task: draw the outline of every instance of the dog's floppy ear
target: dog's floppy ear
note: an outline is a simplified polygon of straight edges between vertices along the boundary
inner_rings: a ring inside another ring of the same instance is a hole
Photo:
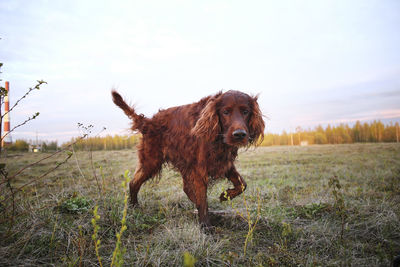
[[[214,96],[210,97],[206,103],[205,107],[201,110],[199,118],[196,123],[194,127],[191,131],[192,134],[203,139],[204,141],[209,142],[214,141],[217,136],[221,131],[219,123],[219,119],[217,111],[217,105],[219,101],[219,97],[223,94],[220,92]]]
[[[252,97],[252,101],[251,103],[252,109],[251,116],[249,122],[249,132],[250,136],[249,143],[255,145],[259,144],[263,141],[264,135],[265,123],[264,125],[263,117],[261,111],[257,102],[258,96],[254,96],[256,97]]]

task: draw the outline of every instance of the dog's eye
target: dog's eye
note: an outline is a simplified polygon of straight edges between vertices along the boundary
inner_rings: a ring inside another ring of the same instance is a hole
[[[223,110],[223,114],[225,115],[229,115],[229,111],[227,110]]]
[[[242,111],[243,115],[246,115],[250,112],[248,110],[244,110]]]

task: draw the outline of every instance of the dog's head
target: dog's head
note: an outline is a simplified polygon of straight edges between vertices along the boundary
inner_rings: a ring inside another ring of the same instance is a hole
[[[219,93],[212,97],[210,97],[201,113],[199,118],[191,133],[204,139],[209,142],[214,141],[217,137],[222,136],[222,141],[226,144],[233,146],[245,146],[255,144],[263,138],[265,125],[257,101],[257,96],[253,97],[238,91],[230,91],[223,93]]]

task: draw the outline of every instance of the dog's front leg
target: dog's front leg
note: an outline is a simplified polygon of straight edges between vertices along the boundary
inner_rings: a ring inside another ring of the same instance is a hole
[[[226,173],[226,177],[233,183],[234,187],[233,189],[229,189],[221,194],[220,197],[220,201],[225,201],[229,199],[232,199],[243,192],[246,189],[247,185],[243,178],[239,174],[234,166],[232,166],[232,168]]]

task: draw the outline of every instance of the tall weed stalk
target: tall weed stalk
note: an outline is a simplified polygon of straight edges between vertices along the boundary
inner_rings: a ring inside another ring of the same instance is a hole
[[[341,221],[341,230],[340,237],[341,235],[341,240],[343,240],[344,231],[347,217],[347,209],[345,204],[344,197],[342,191],[342,186],[340,183],[339,179],[335,176],[329,179],[329,187],[331,188],[334,199],[335,200],[334,207],[336,211],[336,214],[340,217]]]
[[[112,259],[111,266],[116,266],[118,267],[123,265],[123,257],[126,251],[126,248],[122,248],[122,246],[121,237],[123,233],[127,228],[126,224],[126,220],[128,205],[128,194],[126,188],[129,182],[129,172],[127,169],[124,174],[124,176],[125,180],[121,183],[122,190],[124,191],[124,204],[123,215],[121,221],[121,228],[119,232],[116,235],[117,240]]]
[[[254,216],[251,212],[248,205],[245,194],[243,192],[243,203],[245,207],[245,213],[241,211],[238,210],[234,205],[230,198],[227,194],[227,191],[225,191],[225,197],[230,203],[232,207],[232,208],[236,213],[240,217],[247,222],[248,226],[248,231],[246,235],[246,237],[243,248],[244,256],[246,256],[247,249],[248,245],[248,243],[252,241],[254,231],[257,224],[261,216],[261,206],[260,191],[258,187],[257,190],[257,207],[256,218],[254,218]],[[245,190],[244,185],[242,185],[242,192]]]
[[[110,267],[114,266],[118,267],[123,266],[123,258],[126,252],[126,248],[123,248],[121,238],[124,232],[127,230],[126,219],[128,207],[128,194],[126,189],[129,182],[129,173],[127,169],[124,174],[124,179],[121,184],[121,188],[124,193],[124,203],[123,214],[121,220],[121,226],[120,231],[116,233],[116,242],[115,247],[113,252]],[[93,214],[94,215],[92,219],[93,231],[92,239],[94,243],[95,248],[95,252],[100,266],[102,267],[102,259],[99,250],[101,242],[99,238],[98,233],[100,228],[98,224],[100,217],[98,213],[98,206],[96,205],[94,209]]]
[[[95,251],[100,267],[104,266],[102,264],[101,257],[99,251],[101,241],[98,237],[98,232],[100,228],[97,223],[100,218],[100,217],[98,214],[98,206],[96,205],[94,209],[93,214],[94,215],[91,221],[93,226],[93,232],[92,239],[94,243],[95,249]]]

